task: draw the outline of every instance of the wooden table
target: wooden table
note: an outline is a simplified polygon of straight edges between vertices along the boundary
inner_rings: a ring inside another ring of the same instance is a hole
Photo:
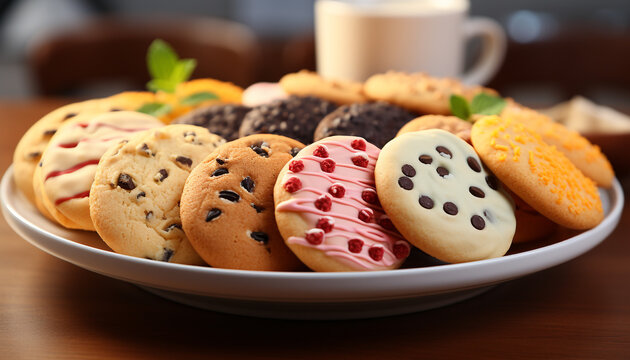
[[[470,300],[443,308],[401,316],[356,321],[280,321],[234,316],[200,310],[168,301],[150,294],[133,285],[84,270],[45,253],[32,246],[12,231],[4,220],[0,220],[0,359],[161,359],[216,358],[225,359],[262,358],[313,359],[334,358],[389,359],[424,358],[467,359],[472,358],[495,359],[630,359],[630,217],[627,204],[620,224],[612,235],[592,251],[567,263],[499,286]],[[23,102],[0,101],[0,118],[2,122],[0,168],[3,172],[10,163],[14,146],[31,122],[62,102],[36,100]],[[622,180],[625,189],[630,189],[630,178]]]

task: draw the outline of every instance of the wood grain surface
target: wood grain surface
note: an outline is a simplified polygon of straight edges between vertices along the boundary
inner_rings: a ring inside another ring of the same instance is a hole
[[[133,285],[84,270],[45,253],[29,244],[10,229],[4,219],[0,220],[0,359],[269,359],[436,359],[630,359],[630,219],[626,205],[620,224],[611,236],[590,252],[564,264],[529,276],[502,284],[481,295],[458,304],[419,313],[375,319],[347,321],[290,321],[249,318],[200,310],[171,302],[150,294]],[[0,169],[4,172],[10,163],[14,146],[27,128],[42,115],[64,101],[58,100],[33,100],[24,102],[0,101],[1,141]],[[621,180],[625,189],[630,189],[630,178]]]

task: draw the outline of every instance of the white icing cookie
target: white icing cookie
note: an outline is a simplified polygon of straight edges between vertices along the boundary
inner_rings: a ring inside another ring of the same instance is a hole
[[[511,198],[501,187],[498,181],[483,165],[472,147],[456,136],[444,130],[433,129],[404,134],[387,143],[379,155],[375,170],[376,187],[383,207],[400,233],[410,242],[430,255],[444,261],[454,263],[479,260],[502,256],[509,249],[515,230],[516,222]]]

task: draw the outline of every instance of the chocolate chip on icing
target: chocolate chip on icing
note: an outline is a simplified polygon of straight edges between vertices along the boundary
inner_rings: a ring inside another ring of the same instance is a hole
[[[219,168],[215,170],[211,175],[213,177],[224,175],[229,173],[228,169],[226,168]]]
[[[422,207],[428,209],[432,209],[434,206],[434,201],[429,197],[425,195],[423,195],[419,198],[419,202]]]
[[[416,175],[416,171],[412,166],[408,164],[404,164],[401,169],[401,170],[403,173],[405,175],[409,177],[413,177]]]
[[[260,212],[264,211],[264,207],[256,205],[257,204],[251,203],[250,205],[255,209],[257,213],[262,213]]]
[[[445,176],[449,175],[449,171],[446,168],[442,167],[438,167],[436,170],[437,173],[442,177],[447,177]]]
[[[219,192],[219,198],[221,198],[227,200],[231,202],[237,202],[240,200],[240,196],[235,192],[230,190],[223,190]]]
[[[476,159],[472,157],[468,157],[467,160],[467,162],[469,166],[473,171],[477,172],[481,172],[481,167],[479,163]]]
[[[155,174],[154,179],[157,183],[158,181],[161,182],[165,180],[168,176],[169,175],[167,170],[165,169],[160,169],[156,175]]]
[[[474,186],[470,186],[469,188],[469,192],[474,196],[480,198],[484,198],[485,196],[485,194],[483,190],[479,188]]]
[[[496,177],[495,177],[491,175],[487,175],[485,179],[489,187],[494,190],[498,190],[499,188],[499,183]]]
[[[485,209],[483,213],[486,218],[492,223],[494,220],[494,219],[493,215],[491,211],[487,209]]]
[[[257,231],[255,232],[251,232],[250,237],[256,241],[263,244],[267,244],[269,240],[269,238],[267,234],[263,232],[259,232]]]
[[[290,150],[290,154],[293,158],[294,157],[298,154],[301,149],[297,147],[295,147]]]
[[[184,156],[177,156],[175,159],[175,161],[181,164],[186,166],[191,167],[193,162],[192,159],[189,158]]]
[[[222,159],[218,158],[215,159],[218,164],[223,165],[224,165],[226,161]]]
[[[410,178],[406,177],[401,177],[398,179],[398,183],[400,187],[406,190],[410,190],[413,189],[414,186],[413,182]]]
[[[479,230],[483,230],[485,227],[485,222],[483,218],[481,216],[477,215],[473,215],[471,218],[471,223],[473,227]]]
[[[451,202],[447,202],[443,204],[443,211],[450,215],[457,215],[458,211],[458,207],[453,203]]]
[[[254,189],[255,185],[254,181],[248,176],[243,179],[240,184],[247,192],[252,193]]]
[[[117,181],[117,185],[123,189],[128,190],[128,191],[133,190],[136,186],[131,176],[127,174],[123,173],[121,173],[118,178]]]
[[[143,191],[142,191],[136,195],[136,199],[140,199],[141,197],[145,197],[146,195],[147,194]]]
[[[170,249],[164,248],[163,256],[162,257],[161,261],[163,261],[168,262],[174,254],[174,251]]]
[[[424,164],[431,164],[433,160],[431,156],[429,155],[424,154],[419,156],[419,161]]]
[[[219,217],[221,214],[222,213],[220,209],[214,208],[210,210],[209,210],[206,216],[205,222],[209,222]]]
[[[452,152],[447,148],[443,146],[438,146],[437,145],[436,150],[441,156],[451,159],[452,157]]]

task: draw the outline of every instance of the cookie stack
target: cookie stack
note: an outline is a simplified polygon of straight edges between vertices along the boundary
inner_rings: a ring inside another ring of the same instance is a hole
[[[304,71],[286,75],[276,84],[256,84],[245,90],[211,79],[195,80],[178,87],[179,94],[128,93],[69,105],[48,114],[27,131],[14,153],[15,182],[46,216],[66,228],[96,231],[107,245],[118,253],[160,261],[235,269],[274,271],[355,271],[395,269],[403,265],[412,252],[418,250],[449,264],[504,256],[513,242],[541,240],[560,227],[583,230],[596,226],[604,217],[597,187],[610,187],[615,175],[605,156],[584,138],[540,114],[511,101],[498,116],[476,116],[468,122],[451,115],[448,98],[454,94],[469,99],[480,93],[497,94],[491,89],[465,86],[455,80],[394,72],[374,75],[363,84],[326,80],[311,72]],[[173,104],[158,118],[132,111],[159,102]],[[212,100],[190,105],[198,92],[214,92]]]

